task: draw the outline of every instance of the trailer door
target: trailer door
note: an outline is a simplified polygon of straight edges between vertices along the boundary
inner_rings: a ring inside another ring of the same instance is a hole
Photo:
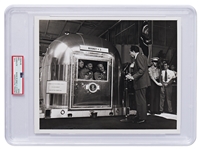
[[[75,53],[72,57],[71,62],[72,60],[71,73],[71,93],[70,108],[71,110],[76,109],[111,109],[113,100],[112,98],[113,96],[113,73],[112,58],[113,57],[108,54],[97,53],[93,54],[86,52],[82,52],[78,53]],[[83,68],[79,68],[79,63],[81,60],[84,64]],[[89,65],[90,69],[86,66]],[[92,68],[91,70],[91,66],[92,64]]]

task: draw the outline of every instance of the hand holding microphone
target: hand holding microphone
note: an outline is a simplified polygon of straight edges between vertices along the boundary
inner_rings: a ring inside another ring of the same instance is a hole
[[[129,73],[126,75],[126,78],[130,80],[134,80],[133,76]]]

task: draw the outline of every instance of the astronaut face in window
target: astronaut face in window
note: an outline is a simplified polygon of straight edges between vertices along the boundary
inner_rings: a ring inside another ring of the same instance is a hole
[[[84,67],[84,62],[81,60],[80,59],[78,63],[79,69],[80,69]]]
[[[88,69],[91,70],[93,69],[93,64],[92,63],[88,63],[87,66]]]
[[[100,72],[104,72],[105,70],[103,64],[98,64],[98,69],[99,67]]]

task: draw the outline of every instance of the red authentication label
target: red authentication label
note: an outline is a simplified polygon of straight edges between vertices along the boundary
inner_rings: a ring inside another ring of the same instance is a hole
[[[12,94],[15,95],[20,95],[24,94],[24,57],[22,56],[18,56],[14,55],[16,56],[12,56]]]

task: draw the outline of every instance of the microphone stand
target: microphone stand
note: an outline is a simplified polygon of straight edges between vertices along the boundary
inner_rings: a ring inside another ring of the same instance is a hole
[[[129,121],[128,117],[130,113],[128,112],[130,112],[129,101],[128,88],[128,80],[126,77],[124,80],[124,87],[125,85],[124,92],[124,98],[126,102],[126,113],[125,118],[120,120],[122,122],[130,122],[130,119]]]

